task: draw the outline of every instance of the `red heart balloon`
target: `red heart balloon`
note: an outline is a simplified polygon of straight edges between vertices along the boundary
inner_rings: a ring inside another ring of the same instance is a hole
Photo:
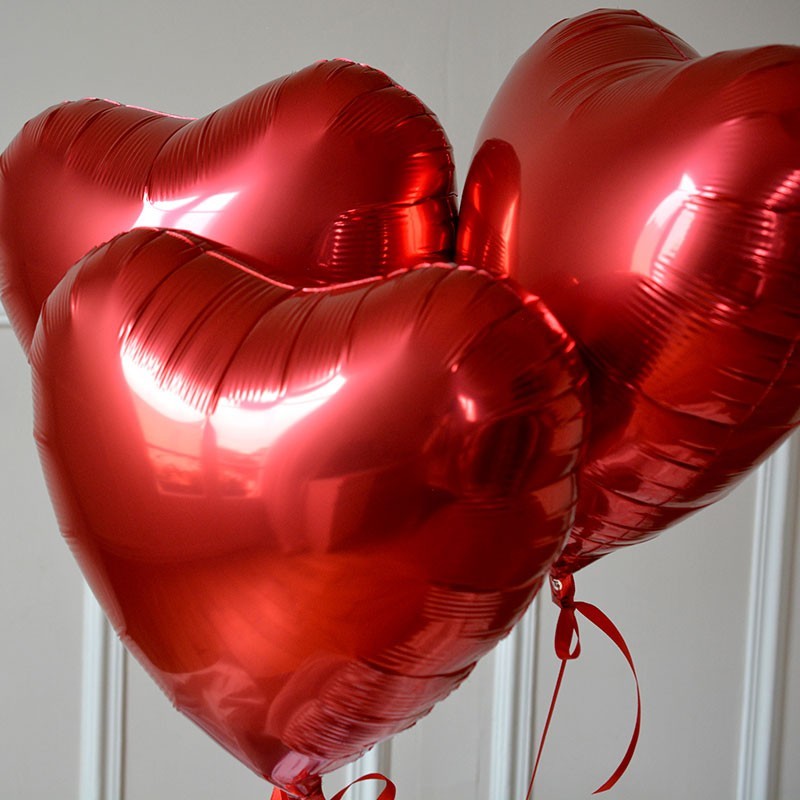
[[[249,767],[295,796],[317,795],[320,774],[350,761],[376,742],[412,724],[467,677],[477,659],[511,629],[529,603],[561,548],[574,517],[576,460],[582,442],[584,373],[571,341],[538,300],[471,268],[433,265],[333,287],[296,289],[261,277],[266,267],[191,234],[136,229],[89,253],[62,281],[44,305],[31,352],[36,404],[35,432],[62,531],[118,633],[176,705]]]
[[[319,63],[268,84],[200,120],[185,119],[96,99],[61,104],[30,120],[0,159],[0,283],[2,298],[20,340],[27,350],[42,303],[70,266],[92,248],[133,227],[153,226],[185,229],[234,247],[265,263],[271,275],[307,285],[351,280],[410,267],[420,262],[451,258],[454,234],[453,164],[449,143],[436,118],[417,98],[371,67],[340,60]]]
[[[578,342],[590,368],[593,406],[590,450],[581,474],[578,521],[555,573],[569,573],[618,547],[642,540],[718,498],[778,444],[797,423],[800,400],[800,152],[800,48],[783,46],[728,52],[701,59],[685,42],[637,12],[604,10],[561,22],[549,30],[516,64],[497,95],[480,132],[461,210],[458,259],[513,277],[542,297]]]

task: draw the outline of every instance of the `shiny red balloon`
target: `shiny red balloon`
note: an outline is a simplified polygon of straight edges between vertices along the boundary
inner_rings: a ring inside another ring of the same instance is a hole
[[[185,229],[241,250],[263,263],[271,276],[306,285],[352,280],[410,267],[424,261],[451,259],[454,235],[453,161],[448,140],[434,115],[414,96],[379,71],[360,64],[339,60],[318,63],[268,84],[198,121],[96,99],[59,104],[27,123],[0,159],[0,287],[3,301],[21,342],[27,350],[42,303],[70,266],[90,249],[131,228],[146,226]]]
[[[576,526],[555,573],[570,573],[620,546],[641,541],[722,496],[797,425],[800,394],[800,47],[776,46],[722,53],[702,59],[681,39],[635,11],[604,10],[558,23],[521,57],[499,91],[480,132],[460,214],[458,259],[512,277],[542,298],[577,341],[589,367],[592,392],[592,430],[587,460],[582,470]]]
[[[523,613],[561,549],[574,517],[577,459],[583,438],[585,374],[572,341],[537,299],[472,268],[436,264],[331,287],[296,288],[261,277],[268,267],[186,232],[143,229],[125,233],[87,255],[49,295],[31,349],[35,394],[35,432],[62,531],[117,632],[178,708],[252,769],[294,796],[318,796],[320,775],[353,759],[376,742],[413,724],[460,683]]]

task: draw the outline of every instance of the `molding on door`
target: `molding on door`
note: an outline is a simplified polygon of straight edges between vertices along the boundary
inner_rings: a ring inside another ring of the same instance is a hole
[[[800,464],[800,440],[795,437],[777,451],[759,470],[755,511],[750,582],[742,714],[736,800],[753,800],[776,796],[778,773],[784,690],[791,559],[797,525],[798,471]]]
[[[535,708],[536,660],[536,645],[538,622],[538,601],[536,601],[510,634],[495,650],[493,708],[491,736],[490,783],[489,798],[523,798],[527,794],[532,765],[532,749]]]
[[[80,800],[123,800],[124,792],[126,677],[126,657],[125,652],[88,587],[84,588],[83,653],[80,758]]]

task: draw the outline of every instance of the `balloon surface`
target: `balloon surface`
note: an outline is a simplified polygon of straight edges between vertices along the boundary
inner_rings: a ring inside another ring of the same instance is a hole
[[[451,260],[454,235],[453,161],[448,140],[434,115],[415,97],[376,69],[343,60],[321,62],[265,85],[205,118],[196,121],[93,98],[54,106],[29,122],[0,158],[0,293],[20,342],[28,349],[42,303],[67,270],[92,248],[133,227],[153,227],[185,229],[243,251],[264,264],[271,275],[297,285],[347,281],[407,268],[423,261]]]
[[[542,298],[577,342],[590,370],[592,425],[588,455],[581,472],[576,526],[554,574],[568,574],[620,546],[639,542],[721,497],[797,425],[800,402],[800,105],[800,47],[781,46],[726,52],[702,59],[682,40],[636,11],[596,11],[555,25],[518,61],[498,93],[480,131],[460,213],[457,260],[513,277]]]
[[[176,705],[240,760],[294,797],[319,793],[319,775],[350,761],[381,739],[410,726],[461,683],[475,664],[520,618],[562,547],[575,515],[577,458],[583,441],[585,374],[573,342],[536,298],[473,268],[430,265],[331,287],[296,288],[261,276],[266,267],[209,241],[183,232],[143,229],[123,234],[87,255],[68,273],[44,305],[31,350],[35,397],[35,433],[61,529],[93,590],[122,639]]]

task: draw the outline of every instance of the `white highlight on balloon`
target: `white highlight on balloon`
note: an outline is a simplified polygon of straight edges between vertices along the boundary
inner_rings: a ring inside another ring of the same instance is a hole
[[[239,193],[239,189],[206,196],[196,195],[170,200],[151,201],[146,193],[143,199],[142,211],[132,227],[161,227],[187,230],[197,234],[202,234],[214,220],[216,215],[224,209]]]
[[[294,425],[329,402],[343,387],[347,381],[343,375],[337,373],[324,383],[306,392],[290,394],[263,404],[250,402],[245,403],[231,398],[221,398],[211,420],[219,447],[242,454],[251,454],[268,447],[280,437],[290,431]]]

